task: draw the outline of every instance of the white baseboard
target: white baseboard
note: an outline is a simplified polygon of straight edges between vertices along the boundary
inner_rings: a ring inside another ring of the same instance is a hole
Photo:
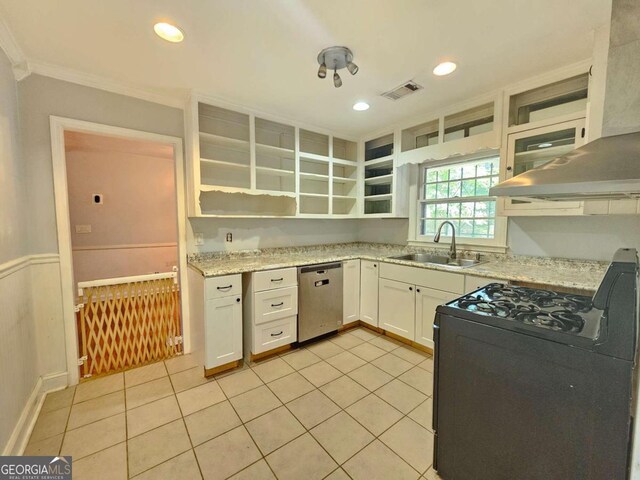
[[[68,385],[68,376],[66,371],[39,377],[24,407],[12,434],[4,448],[2,455],[22,455],[25,449],[38,417],[45,399],[47,393],[63,389]]]

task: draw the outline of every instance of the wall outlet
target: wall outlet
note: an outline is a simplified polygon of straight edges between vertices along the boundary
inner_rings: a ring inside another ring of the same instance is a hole
[[[204,234],[199,232],[194,232],[194,237],[195,245],[198,246],[203,246],[204,244]]]
[[[92,227],[89,223],[89,225],[75,225],[75,233],[80,234],[88,234],[92,232]]]
[[[228,232],[226,235],[226,242],[227,242],[231,243],[233,240],[233,236],[231,232]]]

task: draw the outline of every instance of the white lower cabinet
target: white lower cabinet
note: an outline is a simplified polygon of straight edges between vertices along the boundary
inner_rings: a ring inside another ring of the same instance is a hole
[[[379,326],[387,331],[433,349],[433,323],[437,306],[452,300],[460,296],[464,290],[465,279],[463,274],[446,272],[394,264],[382,263],[380,268],[379,291]],[[445,288],[449,290],[442,290],[433,287]]]
[[[205,368],[209,369],[235,361],[242,358],[242,302],[241,295],[236,295],[207,300],[205,307]]]
[[[415,310],[414,306],[416,297],[415,289],[413,285],[397,281],[381,278],[379,281],[379,327],[410,340],[414,340],[415,332]]]
[[[360,293],[360,320],[373,326],[378,327],[378,288],[379,262],[365,260],[361,260]]]
[[[206,370],[212,369],[226,365],[235,366],[234,362],[240,360],[243,355],[242,286],[242,275],[231,275],[206,278],[197,270],[190,268],[188,274],[190,292],[189,299],[190,324],[192,348],[193,354]]]
[[[360,274],[361,262],[358,258],[353,260],[348,260],[343,262],[343,325],[347,325],[360,319]]]
[[[438,306],[453,300],[460,296],[458,293],[451,293],[420,286],[416,286],[415,303],[415,323],[416,329],[415,342],[434,349],[433,334],[433,327],[437,306]]]
[[[297,338],[298,289],[296,268],[288,268],[244,274],[244,342],[245,358],[296,342]]]

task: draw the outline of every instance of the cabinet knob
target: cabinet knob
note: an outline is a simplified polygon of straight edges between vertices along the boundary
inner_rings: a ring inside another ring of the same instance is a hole
[[[512,166],[507,166],[507,171],[511,171],[512,170]]]
[[[409,290],[412,291],[413,289],[413,287],[409,287]]]
[[[420,289],[418,288],[417,287],[416,292],[420,293]]]
[[[377,268],[377,264],[373,264],[373,267],[376,268]]]
[[[237,298],[236,301],[237,302],[239,303],[241,300],[240,298]]]

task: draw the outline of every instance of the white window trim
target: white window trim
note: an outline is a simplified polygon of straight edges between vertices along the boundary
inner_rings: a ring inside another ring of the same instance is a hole
[[[421,164],[411,166],[410,177],[409,196],[410,200],[408,245],[416,246],[448,249],[451,241],[451,237],[442,235],[439,243],[434,243],[432,237],[420,234],[418,216],[420,209],[420,169],[426,166],[439,166],[454,163],[469,161],[489,156],[486,151],[479,155],[468,155],[452,159],[433,161],[426,161]],[[507,218],[496,215],[495,224],[495,235],[493,239],[461,237],[456,236],[457,247],[461,250],[466,249],[470,250],[503,253],[507,251]],[[500,151],[496,150],[491,156],[500,155]],[[500,161],[501,165],[503,161],[502,155]]]

